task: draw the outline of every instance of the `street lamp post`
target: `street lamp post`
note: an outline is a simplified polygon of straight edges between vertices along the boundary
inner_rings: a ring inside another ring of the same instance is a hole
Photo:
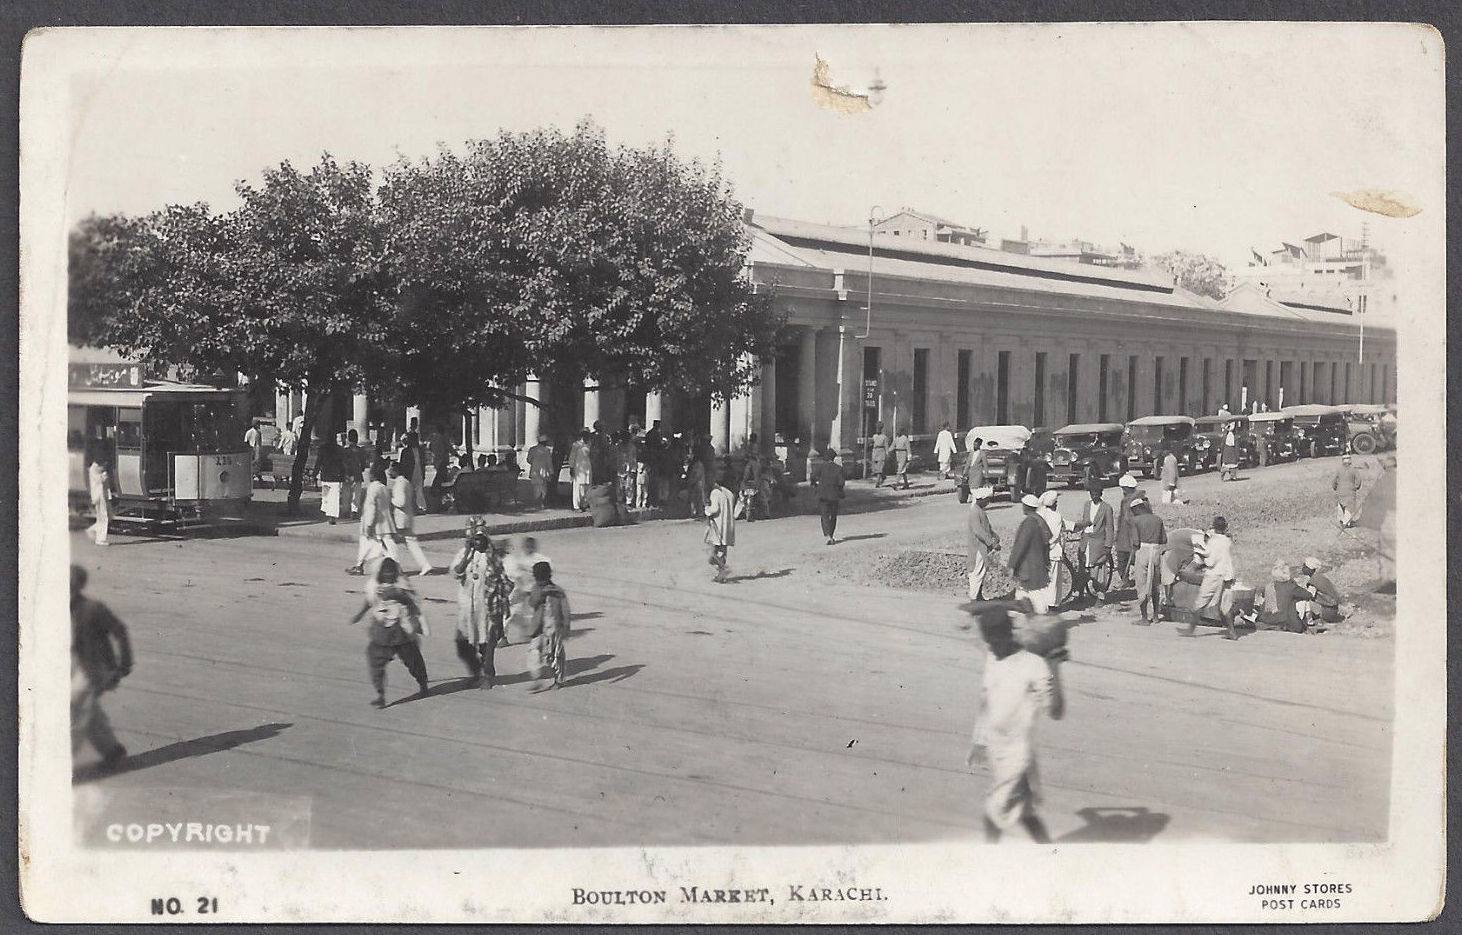
[[[865,327],[862,333],[856,336],[860,340],[866,340],[871,333],[874,239],[875,226],[882,212],[881,206],[875,205],[870,208],[868,223],[868,265],[866,283]],[[860,378],[859,385],[858,403],[862,416],[860,420],[863,438],[865,443],[864,472],[865,477],[871,473],[871,440],[869,436],[867,420],[867,407],[863,397],[863,378]],[[880,367],[879,380],[880,395],[882,388],[882,371]],[[875,76],[875,85],[880,84]],[[878,87],[880,95],[882,89]]]

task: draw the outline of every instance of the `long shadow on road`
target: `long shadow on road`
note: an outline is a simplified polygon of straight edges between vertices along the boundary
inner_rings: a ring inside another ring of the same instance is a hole
[[[1170,816],[1166,813],[1150,811],[1147,807],[1138,806],[1134,807],[1090,807],[1079,809],[1077,813],[1087,824],[1058,838],[1060,843],[1144,843],[1150,841],[1164,830],[1170,822]]]
[[[97,765],[82,768],[76,771],[73,778],[74,783],[81,784],[102,778],[159,766],[182,759],[201,756],[272,738],[293,725],[289,723],[268,723],[250,729],[227,731],[190,740],[177,742],[129,757],[115,768],[105,769]]]

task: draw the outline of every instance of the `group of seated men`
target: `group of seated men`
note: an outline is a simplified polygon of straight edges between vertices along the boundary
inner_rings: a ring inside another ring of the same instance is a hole
[[[1339,622],[1345,618],[1341,610],[1342,597],[1333,582],[1321,572],[1321,562],[1316,558],[1307,556],[1298,572],[1292,572],[1286,561],[1278,560],[1271,571],[1271,579],[1256,597],[1250,622],[1263,629],[1279,629],[1299,633],[1317,631],[1325,624]]]

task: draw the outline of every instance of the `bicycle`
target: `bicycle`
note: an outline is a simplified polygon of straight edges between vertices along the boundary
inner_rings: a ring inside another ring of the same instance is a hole
[[[1063,587],[1057,587],[1057,606],[1062,606],[1078,596],[1088,596],[1100,601],[1110,589],[1114,575],[1114,561],[1110,550],[1104,550],[1096,560],[1088,564],[1085,559],[1085,550],[1082,532],[1063,532],[1061,568]]]

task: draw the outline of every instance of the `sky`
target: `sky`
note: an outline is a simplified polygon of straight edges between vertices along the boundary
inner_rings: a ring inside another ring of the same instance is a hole
[[[72,36],[69,120],[54,152],[64,154],[67,221],[95,212],[144,212],[172,202],[205,201],[222,210],[233,206],[232,184],[284,159],[307,165],[325,151],[378,165],[498,132],[595,120],[614,142],[645,146],[672,134],[682,156],[721,161],[739,199],[758,212],[819,222],[863,224],[875,205],[887,214],[907,205],[1014,238],[1025,225],[1032,237],[1130,244],[1150,254],[1174,248],[1209,253],[1231,266],[1319,230],[1358,238],[1363,215],[1330,193],[1359,188],[1399,190],[1439,216],[1444,205],[1440,42],[1424,28],[1399,25],[1248,24],[972,25],[968,26],[182,30],[98,30]],[[883,102],[869,112],[842,115],[817,106],[808,86],[819,53],[837,83],[866,87],[876,71],[888,87]],[[1370,239],[1394,256],[1432,263],[1436,245],[1420,243],[1417,223],[1370,215]]]

